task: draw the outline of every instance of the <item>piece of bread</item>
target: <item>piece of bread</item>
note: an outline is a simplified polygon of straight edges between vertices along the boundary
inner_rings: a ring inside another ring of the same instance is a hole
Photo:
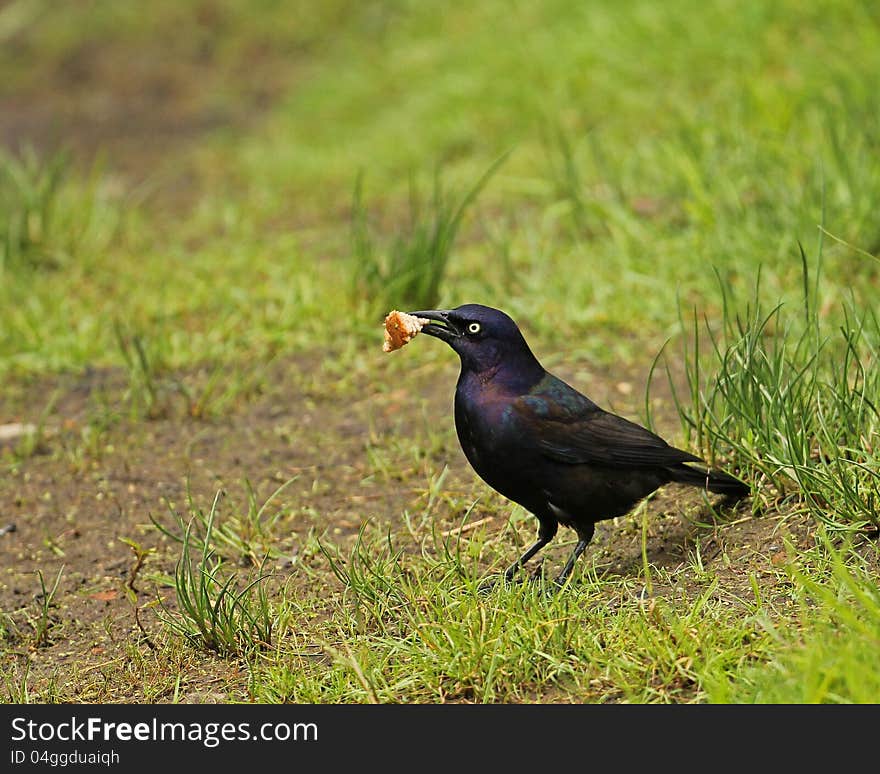
[[[404,313],[394,309],[385,317],[383,352],[390,352],[401,348],[411,341],[421,330],[424,325],[431,321]]]

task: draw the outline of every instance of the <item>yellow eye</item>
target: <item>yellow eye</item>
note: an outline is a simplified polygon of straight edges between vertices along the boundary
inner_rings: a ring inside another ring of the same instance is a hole
[[[480,324],[476,322],[473,322],[469,324],[467,329],[469,334],[476,334],[480,332],[481,328]]]

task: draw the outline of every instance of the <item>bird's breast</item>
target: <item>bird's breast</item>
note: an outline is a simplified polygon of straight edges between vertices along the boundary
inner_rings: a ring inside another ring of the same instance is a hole
[[[513,398],[488,385],[480,389],[460,390],[456,392],[455,409],[455,421],[458,438],[466,457],[477,473],[491,485],[503,493],[510,488],[509,479],[516,476],[527,462],[528,450],[523,444],[525,440],[517,429],[512,407]]]

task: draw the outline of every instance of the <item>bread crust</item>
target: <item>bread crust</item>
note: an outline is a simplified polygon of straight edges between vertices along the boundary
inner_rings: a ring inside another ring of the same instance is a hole
[[[383,352],[391,352],[401,348],[411,341],[421,330],[424,325],[431,321],[421,318],[393,309],[385,318]]]

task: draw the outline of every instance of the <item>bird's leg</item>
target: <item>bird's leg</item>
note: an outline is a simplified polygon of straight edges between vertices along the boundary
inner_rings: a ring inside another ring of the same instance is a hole
[[[515,563],[508,567],[504,574],[504,578],[506,582],[510,582],[514,576],[522,566],[552,540],[556,533],[558,528],[558,523],[554,520],[541,520],[538,533],[538,538],[522,555]]]
[[[552,540],[556,533],[558,528],[558,522],[554,519],[541,519],[539,523],[538,537],[536,541],[504,572],[503,577],[505,583],[509,583],[520,568],[530,559]],[[484,594],[489,592],[495,584],[491,581],[487,581],[481,585],[479,591]]]
[[[585,527],[581,527],[578,531],[579,540],[562,570],[555,580],[556,585],[560,586],[563,585],[571,573],[575,564],[590,542],[593,536],[595,529],[594,524],[590,524]]]

